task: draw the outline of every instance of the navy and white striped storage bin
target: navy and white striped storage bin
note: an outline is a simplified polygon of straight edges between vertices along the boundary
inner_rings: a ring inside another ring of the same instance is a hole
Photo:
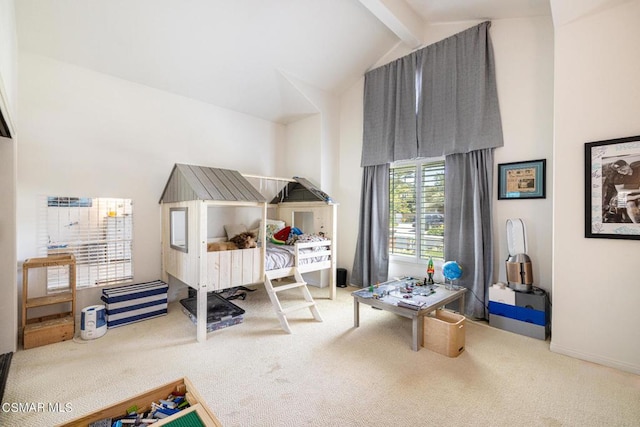
[[[168,285],[160,280],[151,282],[128,285],[106,289],[103,289],[101,299],[105,303],[107,318],[107,328],[113,328],[167,314],[167,299]]]

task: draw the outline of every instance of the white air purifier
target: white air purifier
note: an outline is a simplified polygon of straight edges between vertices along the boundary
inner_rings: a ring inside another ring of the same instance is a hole
[[[531,260],[526,253],[527,249],[526,228],[522,219],[507,219],[507,242],[509,255],[506,261],[506,271],[508,286],[516,291],[531,292],[533,285],[533,276]]]
[[[93,306],[85,307],[81,312],[81,328],[80,335],[83,340],[92,340],[103,336],[107,332],[106,311],[104,305],[95,305]]]

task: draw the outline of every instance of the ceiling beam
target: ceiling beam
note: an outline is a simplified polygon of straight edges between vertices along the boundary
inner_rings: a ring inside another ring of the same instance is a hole
[[[423,41],[423,31],[426,24],[421,17],[412,10],[404,0],[359,0],[364,6],[408,46],[412,49],[416,48],[422,45]]]

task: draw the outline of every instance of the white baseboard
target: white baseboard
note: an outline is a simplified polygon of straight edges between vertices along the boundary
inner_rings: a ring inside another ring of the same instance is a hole
[[[550,347],[550,351],[590,362],[595,363],[635,374],[640,376],[640,366],[627,363],[593,354],[585,353],[553,343],[553,338]]]

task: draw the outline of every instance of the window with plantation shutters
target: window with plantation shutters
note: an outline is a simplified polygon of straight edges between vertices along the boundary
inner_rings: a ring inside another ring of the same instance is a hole
[[[419,162],[405,162],[393,165],[390,169],[390,234],[389,249],[390,255],[418,261],[427,260],[431,257],[441,260],[444,256],[444,160],[424,160]]]
[[[133,207],[131,199],[106,198],[43,197],[41,204],[39,243],[40,254],[45,256],[71,252],[76,258],[76,278],[77,288],[89,287],[130,282],[133,278],[132,244],[133,240]],[[47,290],[54,291],[67,286],[68,269],[47,268]]]

